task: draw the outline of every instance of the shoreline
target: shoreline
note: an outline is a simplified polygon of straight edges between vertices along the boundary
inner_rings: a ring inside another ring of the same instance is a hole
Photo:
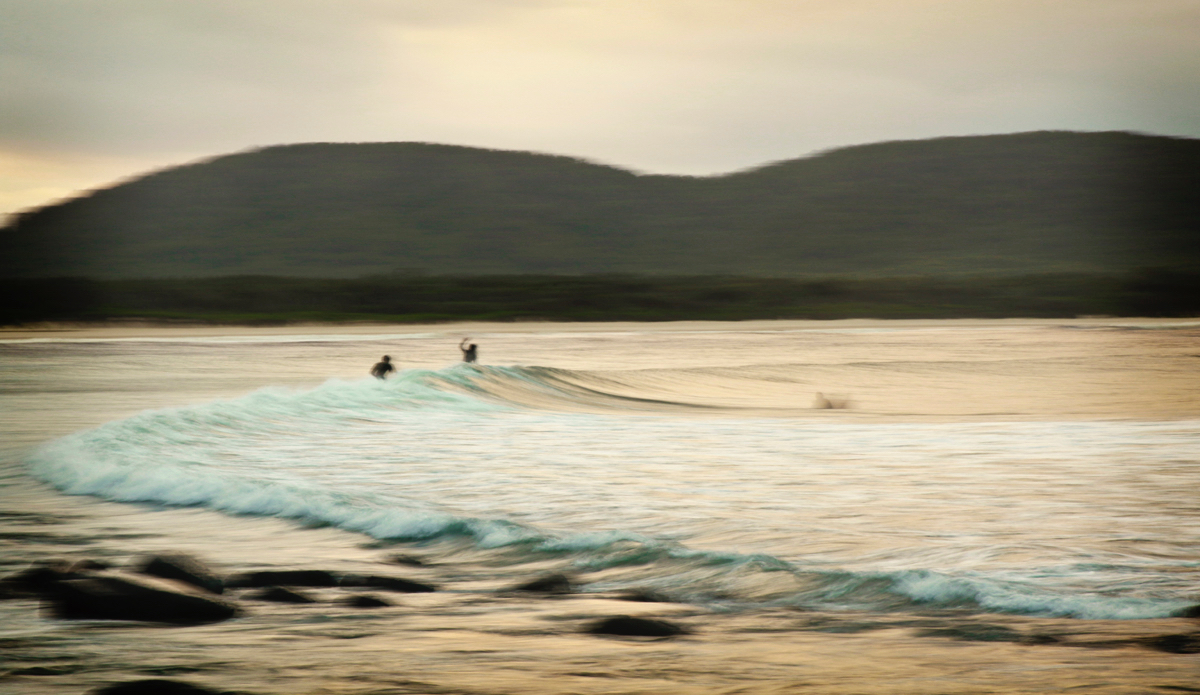
[[[512,591],[515,582],[542,577],[562,569],[556,561],[533,563],[499,572],[487,562],[462,562],[421,544],[365,545],[350,530],[305,528],[278,518],[247,518],[204,528],[218,536],[205,546],[188,531],[198,520],[222,516],[211,510],[166,507],[155,514],[163,519],[152,536],[96,537],[90,547],[39,548],[29,559],[45,553],[77,562],[98,556],[117,576],[135,576],[139,558],[161,553],[193,553],[223,576],[264,571],[325,571],[399,577],[440,585],[433,593],[404,593],[379,588],[289,585],[314,603],[289,603],[257,597],[251,587],[224,594],[244,610],[234,619],[188,626],[124,620],[46,620],[34,599],[18,598],[2,602],[14,666],[0,680],[33,695],[84,691],[158,678],[232,694],[277,695],[296,692],[397,693],[459,692],[480,695],[509,692],[549,695],[567,690],[584,695],[616,693],[776,693],[796,689],[828,695],[951,695],[997,693],[1032,695],[1069,689],[1114,694],[1154,689],[1186,691],[1199,660],[1200,624],[1195,617],[1091,619],[936,609],[889,612],[772,607],[732,612],[689,603],[632,601],[613,591],[589,591],[587,576],[568,593]],[[85,534],[99,522],[129,531],[145,529],[125,504],[88,498],[60,522]],[[687,630],[674,638],[593,634],[589,626],[618,615],[667,622]],[[364,592],[391,605],[366,609],[349,604],[346,597]],[[275,537],[272,548],[254,553],[254,538]],[[391,559],[419,558],[421,566]],[[300,559],[299,547],[308,547],[309,560]]]
[[[0,326],[0,342],[59,340],[119,340],[153,338],[195,338],[233,336],[315,336],[348,335],[366,338],[382,336],[473,333],[482,334],[514,334],[548,332],[594,333],[637,332],[669,333],[739,331],[815,331],[873,329],[961,328],[1074,326],[1079,327],[1129,327],[1178,328],[1200,327],[1200,318],[1116,317],[1080,317],[1067,319],[1030,318],[894,319],[769,319],[722,321],[604,322],[560,322],[550,321],[406,323],[364,322],[304,323],[264,326],[258,325],[158,322],[150,321],[51,322],[20,326]]]
[[[361,548],[339,562],[269,564],[249,572],[310,572],[333,564],[380,577],[404,576],[442,583],[435,592],[416,593],[367,587],[333,587],[280,583],[311,602],[296,603],[245,587],[223,595],[243,612],[230,620],[180,626],[135,620],[56,620],[38,629],[35,602],[25,597],[5,602],[9,618],[18,624],[11,657],[37,666],[12,669],[2,680],[32,694],[58,692],[65,686],[80,692],[158,679],[205,688],[214,693],[267,695],[294,692],[397,693],[458,692],[481,695],[502,692],[603,694],[617,692],[700,694],[709,692],[774,693],[795,688],[830,695],[863,694],[1040,693],[1073,689],[1112,694],[1155,689],[1185,691],[1197,665],[1200,625],[1194,617],[1096,620],[950,609],[891,612],[811,610],[781,607],[729,612],[686,603],[632,600],[615,592],[586,592],[586,583],[567,593],[516,590],[481,566],[439,562],[416,568],[389,561],[390,552]],[[683,629],[674,636],[599,633],[593,626],[616,617],[650,621]],[[137,560],[154,554],[124,551],[103,558],[117,563],[107,575],[137,579]],[[122,655],[117,661],[81,650],[79,644],[101,645]],[[383,602],[366,609],[347,600],[361,594]],[[248,570],[208,555],[227,570]],[[549,568],[527,568],[525,577],[537,577]]]

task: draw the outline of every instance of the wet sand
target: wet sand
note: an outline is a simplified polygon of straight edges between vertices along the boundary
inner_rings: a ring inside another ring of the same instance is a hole
[[[514,581],[559,569],[554,563],[523,566],[523,576],[498,579],[492,567],[449,562],[422,548],[378,546],[336,529],[299,529],[279,519],[241,519],[236,527],[212,524],[213,512],[191,509],[160,509],[153,535],[127,506],[85,499],[73,518],[58,517],[49,503],[41,520],[6,524],[7,532],[55,533],[63,544],[43,543],[37,553],[49,557],[96,557],[122,565],[142,552],[169,549],[203,553],[219,572],[253,568],[321,568],[339,572],[378,573],[440,584],[444,590],[427,594],[372,593],[395,605],[366,611],[340,605],[347,589],[302,589],[320,603],[297,605],[245,600],[246,590],[236,592],[248,614],[231,622],[185,627],[70,620],[43,627],[36,600],[3,600],[5,662],[0,691],[36,694],[78,693],[109,683],[164,677],[231,691],[261,694],[502,693],[785,693],[925,695],[1076,692],[1110,694],[1200,691],[1200,620],[1184,618],[1148,620],[1084,620],[1022,617],[941,610],[902,613],[826,612],[780,609],[726,613],[680,604],[629,602],[610,594],[520,595],[505,591]],[[666,639],[596,636],[584,632],[592,622],[617,614],[663,619],[688,628],[692,634]],[[424,557],[425,567],[401,566],[387,560],[396,551]],[[194,528],[205,528],[205,538],[194,538]]]

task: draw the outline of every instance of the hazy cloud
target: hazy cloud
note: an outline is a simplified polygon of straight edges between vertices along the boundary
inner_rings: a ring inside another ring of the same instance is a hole
[[[709,174],[847,144],[879,140],[1040,129],[1129,130],[1200,136],[1200,2],[1193,0],[497,0],[206,0],[202,3],[140,0],[5,0],[0,13],[0,197],[16,207],[34,204],[44,191],[77,185],[87,167],[57,178],[45,173],[71,167],[17,165],[39,159],[94,162],[90,171],[151,166],[262,145],[303,141],[423,140],[570,154],[645,170]]]

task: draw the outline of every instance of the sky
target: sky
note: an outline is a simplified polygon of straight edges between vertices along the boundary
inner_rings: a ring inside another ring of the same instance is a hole
[[[246,149],[295,142],[422,141],[569,155],[643,172],[703,175],[737,170],[852,144],[889,140],[1041,130],[1126,131],[1200,137],[1200,0],[0,0],[0,216],[27,209],[152,170]]]

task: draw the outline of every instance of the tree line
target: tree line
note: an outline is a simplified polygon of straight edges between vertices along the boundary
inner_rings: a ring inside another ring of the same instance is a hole
[[[255,276],[196,279],[99,280],[80,278],[0,279],[0,289],[9,300],[0,307],[0,323],[10,325],[52,321],[148,320],[173,322],[253,324],[362,321],[402,322],[497,321],[637,321],[770,319],[1074,317],[1084,315],[1139,316],[1200,316],[1200,272],[1150,269],[1123,274],[1059,273],[1010,276],[919,277],[874,278],[834,277],[800,279],[723,276],[417,276],[397,274],[348,279],[326,279]]]

